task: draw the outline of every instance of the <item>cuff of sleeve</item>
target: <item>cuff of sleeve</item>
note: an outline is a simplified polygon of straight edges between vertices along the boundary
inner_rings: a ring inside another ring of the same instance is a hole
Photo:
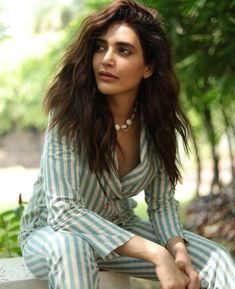
[[[186,246],[189,244],[189,240],[182,231],[177,234],[167,236],[167,238],[163,240],[161,240],[161,245],[166,246],[167,242],[173,237],[178,237],[182,238]]]
[[[97,246],[96,245],[96,250],[102,259],[107,260],[111,260],[111,259],[119,257],[120,255],[114,251],[115,249],[124,244],[128,241],[133,237],[136,235],[132,233],[128,231],[128,232],[125,233],[125,236],[119,236],[121,237],[113,236],[115,237],[110,236],[107,241],[105,248],[106,249],[97,248]]]

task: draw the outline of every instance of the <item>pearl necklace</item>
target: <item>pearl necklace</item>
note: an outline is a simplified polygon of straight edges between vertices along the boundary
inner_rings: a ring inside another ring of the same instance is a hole
[[[115,124],[115,127],[116,131],[121,131],[119,130],[125,131],[129,130],[129,129],[132,124],[136,114],[137,109],[137,105],[136,103],[133,113],[130,118],[126,120],[125,124],[121,125],[117,124]]]

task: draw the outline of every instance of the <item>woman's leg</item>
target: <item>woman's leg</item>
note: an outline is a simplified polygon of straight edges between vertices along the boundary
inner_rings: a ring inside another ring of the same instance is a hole
[[[220,245],[193,233],[186,231],[184,232],[189,239],[188,251],[191,257],[193,266],[199,273],[202,280],[202,288],[215,289],[235,289],[235,265],[229,253]],[[124,256],[119,256],[121,257],[106,261],[97,258],[97,262],[100,269],[114,271],[128,274],[135,277],[151,279],[156,279],[156,275],[152,264],[145,261]],[[159,243],[159,241],[156,237],[150,223],[144,221],[140,221],[127,229],[138,235],[153,241],[154,242]]]
[[[24,248],[23,253],[24,258],[29,269],[38,279],[44,280],[48,280],[49,286],[50,289],[98,289],[98,268],[94,258],[93,251],[89,244],[78,236],[72,236],[71,234],[56,232],[49,227],[45,227],[33,233],[27,242]]]
[[[209,283],[208,288],[212,289],[231,289],[235,288],[235,264],[231,257],[224,247],[216,243],[191,232],[185,231],[185,235],[188,237],[189,241],[188,250],[192,260],[193,267],[199,272],[201,277]]]

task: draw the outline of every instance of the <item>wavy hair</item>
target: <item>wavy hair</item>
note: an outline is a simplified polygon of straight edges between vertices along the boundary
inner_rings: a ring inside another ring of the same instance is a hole
[[[188,122],[179,104],[179,84],[173,68],[169,42],[157,12],[133,0],[116,0],[111,4],[91,14],[82,23],[77,38],[69,47],[62,60],[60,70],[49,88],[44,100],[44,108],[46,113],[53,111],[50,127],[57,125],[60,137],[67,136],[76,146],[80,154],[84,149],[89,161],[90,169],[101,174],[105,169],[109,172],[113,169],[114,161],[114,154],[117,144],[117,136],[111,112],[105,96],[98,91],[92,66],[92,59],[95,48],[96,39],[105,33],[112,24],[119,22],[128,24],[137,34],[142,46],[145,64],[152,64],[154,71],[151,77],[142,80],[137,98],[139,107],[143,116],[147,129],[148,134],[154,146],[155,151],[167,174],[173,186],[181,177],[178,167],[177,154],[177,132],[181,136],[187,149],[187,140]]]

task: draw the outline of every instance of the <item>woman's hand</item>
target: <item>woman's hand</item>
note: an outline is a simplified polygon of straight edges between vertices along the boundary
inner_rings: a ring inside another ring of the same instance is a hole
[[[200,279],[198,274],[192,266],[190,259],[187,253],[185,255],[183,252],[179,252],[181,253],[176,254],[176,258],[175,261],[179,269],[183,271],[188,277],[189,279],[189,283],[187,289],[200,289]]]
[[[192,266],[190,257],[188,254],[187,249],[182,239],[178,237],[173,237],[168,241],[167,248],[169,252],[170,252],[173,257],[178,268],[188,276],[189,280],[189,285],[188,283],[187,289],[199,289],[200,287],[200,279],[198,274],[194,268]]]
[[[158,254],[157,262],[152,262],[155,266],[156,275],[157,275],[160,282],[161,286],[162,289],[187,289],[190,281],[188,275],[185,271],[178,267],[173,258],[170,254],[166,249],[162,247],[161,253],[159,249]]]

